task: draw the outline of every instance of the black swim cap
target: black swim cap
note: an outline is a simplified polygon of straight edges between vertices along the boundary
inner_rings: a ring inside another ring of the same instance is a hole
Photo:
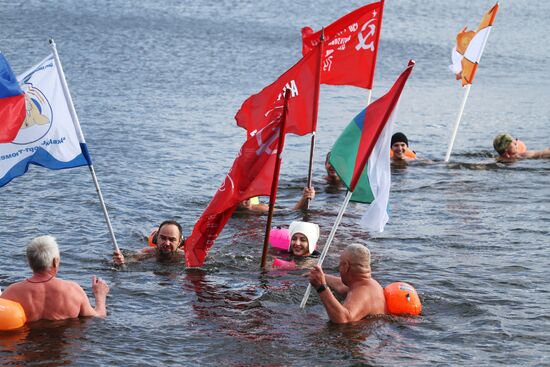
[[[409,144],[407,137],[403,133],[399,132],[398,132],[394,134],[393,135],[391,139],[391,145],[389,146],[393,146],[394,143],[399,142],[404,142],[407,146],[408,148]]]

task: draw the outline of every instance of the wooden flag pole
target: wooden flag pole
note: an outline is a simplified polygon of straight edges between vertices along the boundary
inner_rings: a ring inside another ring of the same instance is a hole
[[[277,149],[277,158],[275,164],[270,196],[268,216],[267,221],[261,260],[261,268],[265,270],[267,256],[269,237],[277,191],[280,167],[282,158],[282,152],[284,145],[286,120],[288,107],[288,101],[290,94],[290,90],[286,89],[284,97],[284,107],[281,119],[282,119],[280,127],[278,144]]]
[[[465,88],[465,92],[463,98],[459,112],[453,128],[452,134],[448,147],[446,155],[444,160],[446,163],[449,162],[450,157],[451,153],[457,133],[458,129],[461,119],[469,94],[471,88],[471,84],[467,84]]]
[[[318,115],[318,111],[320,91],[320,84],[322,60],[323,55],[324,35],[324,27],[321,32],[319,47],[319,57],[317,67],[316,86],[316,90],[314,94],[314,105],[312,125],[313,128],[310,146],[310,151],[309,164],[307,185],[308,189],[312,187],[312,181],[313,161],[315,144],[316,136],[316,128]],[[306,208],[309,209],[310,198],[306,199]]]
[[[55,62],[59,75],[64,95],[67,102],[76,132],[81,142],[85,142],[83,135],[70,93],[68,87],[57,51],[55,42],[50,38],[49,42],[53,52]],[[107,210],[99,185],[88,151],[83,151],[83,155],[87,155],[88,164],[92,177],[100,202],[103,212],[113,244],[114,251],[119,251],[119,248],[116,239]]]

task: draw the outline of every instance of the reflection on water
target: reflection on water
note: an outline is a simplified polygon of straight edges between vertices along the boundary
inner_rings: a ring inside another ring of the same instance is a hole
[[[0,339],[0,356],[3,360],[2,365],[11,365],[32,364],[44,366],[49,366],[70,365],[74,364],[73,356],[83,353],[81,342],[87,339],[88,330],[90,319],[69,319],[71,320],[51,321],[39,321],[28,324],[18,330],[10,332],[2,332]]]

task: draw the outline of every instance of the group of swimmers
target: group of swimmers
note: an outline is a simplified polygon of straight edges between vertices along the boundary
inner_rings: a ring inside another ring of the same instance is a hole
[[[106,317],[106,298],[110,288],[105,281],[95,276],[92,277],[92,290],[95,300],[95,307],[92,307],[89,299],[81,287],[75,282],[63,280],[57,277],[61,261],[58,245],[54,237],[48,236],[41,236],[31,240],[26,249],[27,260],[34,275],[24,280],[10,285],[0,297],[20,304],[24,311],[27,322],[42,320],[58,320],[87,316]],[[321,267],[316,264],[306,275],[312,285],[317,291],[331,321],[341,323],[357,321],[368,315],[386,313],[383,289],[377,281],[372,278],[370,268],[370,250],[361,244],[351,244],[341,253],[339,267],[340,276],[325,275]],[[150,257],[156,256],[158,260],[167,259],[179,259],[184,255],[181,246],[183,239],[181,227],[176,221],[164,221],[152,235],[154,247],[147,248],[133,255],[133,260],[140,260]],[[291,236],[289,251],[295,257],[318,256],[315,246],[319,238],[319,227],[315,224],[307,222],[293,222],[289,229]],[[116,251],[112,259],[118,264],[125,264],[125,257]],[[333,291],[346,296],[343,305],[334,297]]]
[[[496,136],[493,141],[493,147],[498,154],[497,161],[506,162],[510,162],[522,159],[527,159],[550,158],[550,147],[543,150],[528,150],[523,142],[508,133],[501,133]],[[409,148],[408,138],[402,132],[396,132],[391,139],[391,151],[390,151],[392,162],[395,164],[415,160],[417,157],[415,152]]]
[[[61,262],[57,241],[52,236],[41,236],[31,240],[26,249],[27,259],[33,275],[25,280],[13,284],[0,294],[0,298],[18,302],[25,312],[27,321],[48,320],[57,320],[82,316],[106,317],[106,299],[110,287],[100,278],[92,276],[92,290],[95,300],[95,307],[92,307],[87,295],[77,283],[56,278]],[[317,291],[331,321],[338,323],[345,323],[359,320],[367,316],[387,313],[383,287],[371,276],[370,259],[370,252],[367,247],[361,244],[353,244],[346,247],[340,256],[339,269],[339,276],[326,275],[320,266],[314,265],[305,276]],[[183,249],[185,241],[181,225],[172,219],[161,223],[149,236],[149,246],[126,258],[119,250],[113,253],[113,262],[120,265],[129,262],[153,258],[158,260],[181,261],[185,255]],[[319,225],[312,223],[295,221],[289,227],[290,243],[286,251],[295,258],[313,257],[318,256],[316,245],[319,238]],[[539,151],[527,150],[524,143],[507,133],[496,135],[492,145],[499,155],[496,160],[507,162],[520,159],[539,158],[550,158],[550,147]],[[416,153],[409,148],[409,140],[402,132],[393,134],[391,141],[392,163],[398,164],[416,159]],[[326,177],[328,184],[341,184],[340,178],[329,162],[330,151],[325,159]],[[240,203],[242,209],[254,211],[267,211],[267,206],[254,198]],[[313,187],[306,187],[294,209],[303,209],[308,200],[312,200],[316,196]],[[333,292],[346,296],[342,304],[336,299]]]

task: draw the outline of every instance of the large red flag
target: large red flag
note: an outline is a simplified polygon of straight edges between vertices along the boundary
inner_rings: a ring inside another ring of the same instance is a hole
[[[243,145],[236,158],[231,169],[213,198],[195,225],[192,233],[185,243],[186,267],[201,267],[209,250],[236,208],[239,202],[255,196],[269,196],[272,182],[277,153],[277,146],[280,135],[281,113],[275,120],[257,132],[254,136],[249,138]]]
[[[314,131],[313,120],[313,111],[317,101],[315,100],[316,74],[319,51],[316,48],[283,74],[274,82],[258,93],[249,97],[243,104],[235,116],[238,126],[245,128],[249,134],[253,134],[255,130],[259,130],[271,122],[274,115],[279,115],[283,109],[284,101],[284,90],[290,90],[290,95],[286,120],[286,132],[300,135],[304,135]]]
[[[338,85],[351,85],[368,89],[372,89],[374,73],[383,13],[384,0],[364,6],[342,17],[322,30],[315,32],[309,27],[303,27],[302,32],[302,51],[305,56],[319,44],[322,31],[324,36],[324,40],[321,77],[321,84]]]

